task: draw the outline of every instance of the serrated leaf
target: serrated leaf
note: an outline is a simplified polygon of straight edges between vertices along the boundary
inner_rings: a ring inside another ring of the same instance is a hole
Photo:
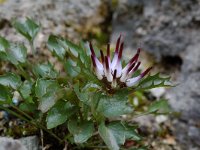
[[[54,92],[59,89],[59,87],[58,83],[54,80],[38,79],[35,86],[35,93],[38,98],[40,98],[46,94],[48,92]]]
[[[32,87],[32,83],[31,82],[26,80],[26,82],[25,80],[21,86],[20,86],[19,90],[23,98],[25,99],[29,98],[29,97],[31,93]]]
[[[76,62],[71,59],[67,59],[64,64],[65,69],[68,75],[69,74],[71,77],[75,77],[80,73],[80,69]]]
[[[24,23],[15,20],[13,23],[14,28],[21,34],[30,41],[34,41],[33,40],[37,34],[39,30],[40,26],[34,22],[34,21],[29,18],[27,18],[25,22],[22,22]]]
[[[72,115],[76,112],[76,110],[69,102],[63,101],[58,101],[50,110],[47,115],[46,121],[47,123],[47,128],[50,129],[62,124]]]
[[[53,35],[50,35],[48,41],[47,45],[49,50],[53,53],[55,53],[61,60],[64,59],[64,58],[66,51],[62,46],[63,45],[59,44],[58,39],[58,37]]]
[[[27,112],[34,113],[36,111],[38,111],[37,108],[36,104],[32,103],[31,103],[24,102],[19,105],[20,110],[25,111],[23,112]]]
[[[141,136],[135,131],[135,127],[126,125],[121,123],[122,122],[114,121],[116,122],[112,122],[107,126],[111,131],[116,139],[118,144],[124,144],[126,139],[131,139],[135,141],[137,141],[141,140]]]
[[[10,87],[16,90],[21,84],[21,80],[19,76],[13,73],[7,73],[5,74],[0,76],[0,84],[5,86]]]
[[[114,136],[118,144],[124,144],[125,143],[125,139],[126,139],[124,131],[125,131],[124,126],[119,122],[113,122],[111,123],[107,126],[110,130]]]
[[[17,65],[20,63],[25,63],[26,61],[27,54],[27,50],[25,46],[22,44],[20,44],[12,43],[8,49],[7,48],[7,52],[6,55],[7,53],[7,58],[12,64]]]
[[[6,49],[8,49],[10,45],[8,41],[4,38],[0,36],[0,52],[6,52]]]
[[[156,101],[151,104],[148,108],[148,112],[151,113],[169,113],[170,111],[170,107],[167,100],[161,99],[163,100]]]
[[[56,102],[58,100],[57,97],[56,93],[49,92],[47,93],[42,97],[39,99],[39,104],[38,109],[42,111],[44,113],[48,111]]]
[[[89,53],[87,56],[87,52],[84,46],[84,43],[82,42],[81,41],[80,45],[77,45],[71,42],[66,39],[59,39],[58,42],[65,48],[68,53],[68,54],[70,57],[71,58],[76,58],[77,60],[77,64],[79,64],[79,66],[83,66],[84,64],[84,67],[89,68],[90,66],[90,58]]]
[[[80,49],[82,49],[77,45],[76,45],[73,43],[65,39],[66,40],[60,39],[58,41],[67,51],[68,49],[68,53],[69,51],[74,57],[78,57]]]
[[[73,134],[75,143],[83,143],[87,141],[92,135],[94,130],[94,126],[92,122],[90,121],[85,121],[77,122],[77,120],[69,120],[68,123],[68,130],[71,131],[69,132]]]
[[[56,82],[58,81],[50,80],[41,79],[37,80],[35,87],[35,93],[36,95],[39,99],[39,104],[38,108],[44,113],[48,111],[57,101],[58,100],[64,96],[64,92],[63,89],[61,89],[58,83]]]
[[[146,90],[154,88],[163,87],[170,87],[174,86],[170,83],[170,77],[160,77],[160,75],[158,72],[157,74],[150,76],[152,75],[150,75],[142,80],[138,85],[135,90]]]
[[[62,92],[65,92],[61,89],[62,90],[51,91],[51,90],[46,93],[46,94],[39,99],[39,104],[38,109],[42,111],[44,113],[46,112],[55,105],[57,101],[63,97],[64,93]]]
[[[117,140],[114,135],[110,129],[106,127],[104,123],[101,123],[98,128],[98,131],[101,137],[110,150],[119,150],[119,147],[117,143]]]
[[[53,67],[50,63],[46,64],[37,64],[34,68],[35,75],[36,73],[37,75],[42,77],[45,78],[52,78],[52,79],[57,77],[58,73]]]
[[[89,105],[90,105],[90,102],[88,93],[84,92],[80,92],[79,88],[79,84],[78,83],[74,85],[74,91],[76,94],[79,100],[83,102],[84,104]]]
[[[106,117],[115,117],[126,114],[131,113],[133,111],[131,107],[127,105],[128,101],[128,100],[126,92],[122,93],[124,92],[120,92],[112,96],[107,95],[103,95],[100,97],[99,102],[97,107],[97,111],[104,115]]]
[[[6,103],[11,103],[12,102],[11,95],[11,94],[7,88],[1,85],[0,86],[0,104],[3,103],[3,104]]]
[[[136,130],[135,126],[124,125],[124,127],[125,131],[124,129],[125,137],[126,139],[130,139],[135,141],[139,141],[143,138],[134,130]]]

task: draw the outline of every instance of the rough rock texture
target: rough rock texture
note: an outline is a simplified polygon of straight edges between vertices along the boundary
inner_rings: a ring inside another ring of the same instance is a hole
[[[27,149],[28,150],[40,150],[39,145],[39,140],[37,136],[27,136],[29,137],[20,138],[19,140]]]
[[[0,150],[28,150],[25,148],[26,147],[22,145],[20,141],[11,139],[12,138],[0,137]]]
[[[183,0],[185,1],[177,0],[147,0],[149,1],[141,0],[123,0],[119,1],[119,5],[114,15],[113,24],[113,29],[112,40],[120,33],[124,34],[126,39],[126,45],[129,47],[137,47],[141,42],[144,49],[149,52],[156,56],[159,61],[163,56],[171,56],[180,55],[189,45],[193,43],[193,39],[197,35],[196,31],[199,31],[200,13],[198,1],[192,0]]]
[[[111,41],[114,41],[119,34],[125,35],[125,45],[128,50],[136,50],[139,44],[141,43],[144,50],[154,56],[158,62],[164,62],[168,67],[175,68],[175,65],[179,65],[174,75],[176,80],[179,84],[178,86],[167,91],[166,95],[169,99],[169,102],[174,110],[181,113],[180,119],[173,125],[176,127],[175,133],[180,142],[182,142],[183,149],[199,149],[200,147],[199,143],[200,139],[199,127],[200,123],[200,50],[200,4],[200,0],[132,0],[121,0],[113,16],[113,32],[111,37]],[[167,66],[163,66],[164,69]]]
[[[81,39],[89,32],[94,32],[91,31],[92,27],[98,26],[105,21],[108,14],[107,1],[95,0],[61,0],[57,1],[51,0],[33,0],[35,1],[29,0],[7,0],[0,4],[0,34],[4,36],[4,35],[9,39],[16,41],[20,40],[23,41],[23,38],[19,39],[19,35],[15,35],[14,29],[11,29],[11,19],[15,18],[22,19],[26,17],[30,17],[37,21],[41,23],[43,28],[41,33],[38,35],[40,40],[46,40],[50,33],[57,34],[62,36],[66,36],[71,39],[79,41]]]
[[[11,138],[4,137],[0,137],[0,150],[37,150],[41,149],[39,147],[39,140],[37,136],[28,136],[30,137],[21,138],[17,140],[15,140]]]

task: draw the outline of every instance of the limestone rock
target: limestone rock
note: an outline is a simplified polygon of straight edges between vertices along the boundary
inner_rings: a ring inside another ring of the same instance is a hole
[[[24,145],[22,145],[20,141],[11,139],[12,138],[0,137],[0,150],[27,150]]]

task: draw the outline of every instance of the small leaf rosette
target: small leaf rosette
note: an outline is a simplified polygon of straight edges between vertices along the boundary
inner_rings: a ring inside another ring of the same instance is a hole
[[[100,50],[101,58],[101,60],[98,59],[94,51],[94,49],[91,43],[89,44],[91,53],[91,58],[94,70],[96,75],[98,79],[103,81],[107,86],[108,84],[108,88],[114,88],[131,87],[137,84],[145,75],[149,73],[152,68],[152,67],[147,68],[146,70],[137,76],[133,77],[132,78],[133,75],[138,69],[141,63],[138,59],[140,54],[141,48],[138,48],[136,53],[124,68],[122,68],[122,59],[121,61],[124,43],[121,40],[121,35],[120,35],[117,41],[115,50],[114,55],[111,62],[110,50],[110,46],[108,43],[107,48],[107,53],[108,54],[104,55],[102,50]]]

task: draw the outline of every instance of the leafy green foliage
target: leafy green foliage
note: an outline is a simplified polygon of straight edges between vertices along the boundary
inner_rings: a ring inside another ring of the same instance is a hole
[[[9,48],[8,47],[7,55],[7,59],[12,63],[15,65],[18,65],[20,63],[25,63],[26,61],[27,54],[27,50],[25,46],[22,44],[11,44]]]
[[[13,73],[6,73],[5,75],[1,75],[0,78],[0,84],[5,86],[10,87],[13,89],[17,89],[21,84],[22,83],[20,77],[17,75]]]
[[[120,144],[124,144],[126,139],[130,139],[133,140],[138,141],[142,139],[140,135],[135,131],[137,129],[133,126],[129,126],[125,124],[123,124],[120,122],[114,121],[116,122],[111,122],[108,126],[108,127],[112,132],[117,140],[117,143]]]
[[[0,86],[0,104],[3,103],[11,103],[11,94],[9,90],[7,90],[9,89],[1,85]]]
[[[94,131],[94,126],[92,122],[90,121],[85,121],[77,122],[77,120],[69,120],[68,124],[68,128],[71,134],[72,133],[74,136],[74,142],[77,143],[83,143],[87,141],[92,135]]]
[[[135,131],[137,129],[133,126],[129,126],[120,122],[116,121],[112,122],[106,126],[105,125],[104,123],[101,123],[99,127],[100,136],[102,137],[107,146],[111,149],[119,149],[119,146],[124,144],[127,139],[130,139],[136,141],[140,141],[142,139],[140,135]]]
[[[10,47],[10,43],[4,38],[0,36],[0,52],[4,52],[5,54],[6,50],[7,49]]]
[[[121,92],[118,93],[112,96],[104,95],[101,96],[99,100],[98,106],[97,107],[97,111],[103,114],[104,116],[109,118],[110,117],[116,117],[122,115],[127,114],[132,112],[132,108],[130,106],[129,107],[127,103],[128,97],[127,99],[126,91],[125,93]]]
[[[27,55],[27,51],[26,47],[22,44],[13,43],[9,43],[5,38],[1,37],[0,38],[0,56],[1,54],[0,58],[4,59],[2,60],[7,60],[11,62],[12,64],[17,65],[20,63],[25,63]]]
[[[47,118],[46,119],[47,123],[47,127],[48,129],[55,128],[57,126],[62,124],[78,110],[68,102],[64,101],[58,101],[48,112]]]
[[[59,85],[56,81],[52,80],[39,79],[36,83],[35,90],[36,95],[39,99],[39,105],[38,107],[43,113],[48,111],[57,101],[58,100],[61,98],[62,98],[63,94],[63,90],[61,89]]]
[[[134,90],[142,102],[143,100],[143,95],[136,92],[142,93],[143,90],[160,87],[169,87],[173,85],[169,84],[170,77],[164,78],[157,74],[144,78],[135,88],[127,88],[122,85],[114,89],[105,85],[104,79],[100,80],[95,76],[91,67],[90,53],[88,47],[83,41],[79,44],[75,44],[66,39],[54,35],[50,35],[47,44],[49,51],[57,57],[65,70],[66,75],[63,72],[59,73],[51,62],[42,62],[38,63],[27,60],[27,49],[25,45],[11,42],[0,36],[0,56],[1,60],[10,62],[16,68],[15,73],[7,72],[0,76],[0,107],[22,119],[48,132],[61,143],[66,139],[74,145],[75,143],[80,148],[86,148],[91,145],[91,141],[96,141],[97,145],[102,145],[102,139],[109,149],[113,150],[117,150],[129,140],[139,143],[143,139],[137,132],[138,127],[119,121],[120,116],[124,115],[135,114],[128,97],[134,98],[128,94]],[[30,47],[34,51],[33,41],[39,30],[40,26],[32,20],[28,18],[23,23],[16,21],[12,22],[15,29],[29,41]],[[169,106],[166,100],[162,100],[153,102],[149,105],[148,110],[143,114],[165,114],[170,111]],[[13,92],[17,92],[21,95],[19,96],[20,104],[15,106],[12,102]],[[55,131],[61,127],[66,129],[60,138],[53,133]],[[140,146],[132,147],[132,149],[143,150]],[[93,49],[99,53],[98,48]],[[46,120],[46,125],[44,128],[43,124]],[[47,129],[57,128],[54,130],[47,130]],[[14,110],[10,109],[10,105]]]
[[[33,41],[37,34],[39,30],[40,26],[34,22],[34,21],[29,18],[27,18],[25,22],[22,23],[16,20],[13,23],[14,28],[22,35],[27,39],[30,41]]]
[[[114,150],[119,150],[119,147],[117,143],[117,140],[110,129],[106,127],[104,123],[101,123],[98,128],[98,131],[101,137],[104,141],[108,147],[109,149]]]
[[[56,36],[52,35],[50,35],[48,41],[47,45],[50,51],[55,54],[61,59],[65,59],[64,58],[66,51],[58,42],[58,40]]]
[[[156,101],[151,104],[148,108],[148,112],[150,113],[161,114],[165,114],[170,112],[171,110],[169,105],[167,101],[168,100],[161,99],[163,100]]]
[[[28,82],[27,80],[23,82],[19,89],[20,92],[23,98],[25,99],[29,98],[30,94],[31,96],[31,91],[33,87],[33,85],[29,80]]]
[[[136,88],[135,90],[146,90],[154,88],[163,87],[169,87],[173,86],[170,82],[170,77],[160,77],[159,73],[156,74],[151,76],[152,75],[150,75],[142,80]]]
[[[76,77],[80,72],[80,67],[78,67],[76,62],[75,62],[71,59],[69,59],[65,61],[64,66],[66,70],[67,74],[68,74],[72,77]]]
[[[53,68],[52,64],[48,63],[49,64],[38,64],[35,66],[34,67],[34,73],[38,76],[40,76],[44,78],[52,78],[53,79],[57,77],[58,76],[58,72]]]

